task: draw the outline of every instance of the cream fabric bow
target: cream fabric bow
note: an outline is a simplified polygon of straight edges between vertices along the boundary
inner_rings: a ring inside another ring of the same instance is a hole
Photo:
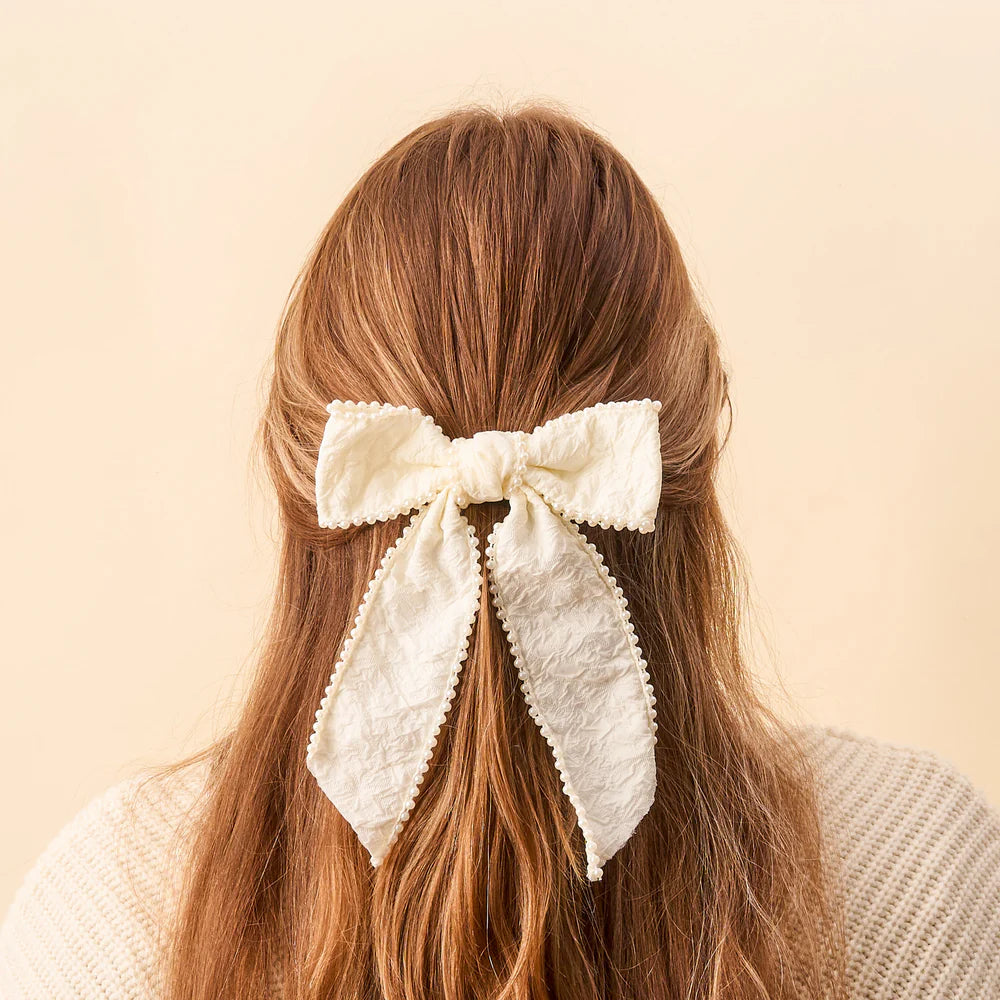
[[[419,507],[371,581],[323,697],[308,748],[307,767],[379,865],[409,816],[453,697],[480,601],[482,577],[476,535],[461,511],[468,504],[507,499],[511,509],[489,534],[486,557],[490,591],[510,645],[529,712],[552,749],[554,761],[585,838],[589,880],[602,878],[602,866],[627,840],[652,804],[655,788],[655,699],[624,596],[597,551],[574,522],[652,532],[662,478],[657,400],[601,403],[548,421],[531,432],[484,431],[454,441],[418,409],[374,403],[332,401],[315,472],[319,524],[334,528],[391,519]]]

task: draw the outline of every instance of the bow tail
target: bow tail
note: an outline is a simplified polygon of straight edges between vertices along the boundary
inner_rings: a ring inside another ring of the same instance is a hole
[[[628,839],[653,802],[656,780],[654,751],[656,723],[652,688],[622,593],[597,550],[572,522],[555,513],[536,492],[528,487],[511,495],[509,513],[490,533],[486,554],[491,593],[510,644],[530,713],[552,749],[564,790],[574,807],[586,843],[588,879],[595,881],[602,877],[602,866]]]
[[[408,818],[452,700],[480,601],[481,573],[477,538],[447,489],[415,514],[397,542],[387,551],[366,592],[319,709],[307,753],[307,766],[321,787],[355,831],[377,867]]]

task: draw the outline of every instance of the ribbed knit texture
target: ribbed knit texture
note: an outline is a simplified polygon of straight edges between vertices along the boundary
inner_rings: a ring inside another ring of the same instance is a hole
[[[825,827],[842,866],[851,995],[861,1000],[995,1000],[1000,997],[1000,815],[960,772],[931,753],[864,739],[842,731],[811,729],[806,735],[819,772]],[[56,836],[26,877],[0,929],[0,999],[5,1000],[154,1000],[162,995],[156,963],[178,887],[186,833],[205,781],[206,765],[196,765],[168,779],[133,779],[115,786],[89,804]]]

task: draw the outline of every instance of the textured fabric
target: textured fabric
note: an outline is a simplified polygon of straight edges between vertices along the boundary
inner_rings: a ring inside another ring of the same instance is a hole
[[[965,776],[932,754],[831,733],[813,733],[812,744],[823,781],[828,834],[842,861],[847,921],[849,974],[857,997],[873,1000],[916,998],[923,1000],[998,1000],[1000,996],[1000,814]]]
[[[662,476],[657,402],[648,399],[598,404],[548,421],[531,432],[487,430],[452,442],[430,418],[412,407],[332,401],[315,468],[318,523],[333,528],[390,519],[415,507],[420,508],[381,561],[331,675],[306,752],[310,771],[379,865],[408,818],[454,695],[479,605],[482,580],[477,538],[461,510],[472,503],[509,499],[510,513],[490,533],[485,555],[491,596],[509,640],[529,712],[552,749],[555,764],[584,836],[590,880],[602,878],[602,864],[622,847],[651,806],[655,791],[655,698],[622,590],[575,522],[647,532],[653,530]]]
[[[124,781],[91,801],[55,836],[24,879],[0,927],[0,1000],[152,1000],[162,994],[157,958],[161,953],[167,918],[177,898],[188,832],[192,829],[187,817],[196,807],[208,770],[201,764],[144,785],[140,777]]]
[[[653,802],[656,784],[654,748],[656,727],[651,686],[631,624],[619,608],[620,592],[594,547],[533,494],[514,494],[509,514],[491,534],[487,563],[491,586],[530,710],[554,753],[565,791],[575,807],[587,844],[589,878],[601,878],[601,864],[625,843]]]
[[[996,1000],[1000,995],[1000,816],[964,776],[931,753],[875,742],[840,731],[814,729],[805,733],[819,776],[825,828],[840,868],[847,924],[851,1000]],[[0,926],[0,999],[5,1000],[158,1000],[162,995],[156,962],[178,888],[179,865],[208,771],[202,763],[141,789],[135,780],[116,785],[81,811],[54,839],[27,876]]]

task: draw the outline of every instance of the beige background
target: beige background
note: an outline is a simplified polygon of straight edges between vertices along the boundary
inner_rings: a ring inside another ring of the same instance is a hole
[[[464,100],[558,99],[608,133],[660,196],[718,324],[733,373],[737,425],[725,469],[726,498],[754,569],[764,678],[775,661],[804,717],[935,750],[958,765],[1000,803],[998,625],[997,267],[1000,263],[998,7],[984,3],[836,2],[444,5],[424,4],[6,4],[2,37],[2,302],[4,334],[3,697],[0,898],[4,903],[46,841],[94,794],[143,765],[192,749],[231,716],[268,605],[274,538],[270,502],[247,478],[247,454],[265,360],[285,295],[312,240],[359,173],[388,145],[426,117]]]

